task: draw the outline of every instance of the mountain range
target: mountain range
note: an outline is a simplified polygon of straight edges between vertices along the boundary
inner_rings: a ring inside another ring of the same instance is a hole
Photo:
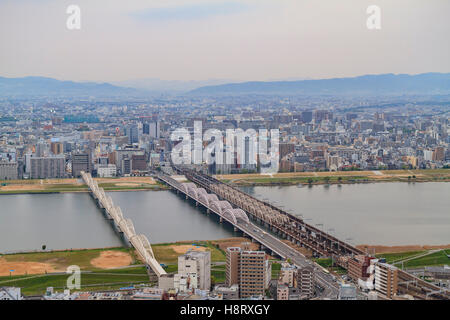
[[[220,85],[202,87],[192,90],[189,94],[202,95],[220,95],[269,94],[310,95],[382,95],[423,94],[450,94],[450,73],[425,73],[416,75],[398,74],[367,75],[349,78],[339,78],[315,80],[285,81],[280,81],[264,82],[258,81],[238,83],[232,83]]]
[[[276,95],[409,95],[418,94],[433,95],[450,94],[450,73],[424,73],[415,75],[397,74],[366,75],[355,77],[312,80],[278,81],[258,81],[234,83],[222,83],[226,80],[184,81],[168,81],[156,79],[148,79],[109,83],[61,81],[52,78],[40,77],[6,78],[0,76],[0,96],[4,97],[39,96],[95,97],[142,97],[163,94],[220,96],[227,95],[271,94]]]
[[[13,78],[0,77],[0,96],[56,96],[79,97],[95,97],[112,96],[116,97],[120,96],[137,95],[142,93],[137,89],[117,86],[107,83],[83,82],[63,81],[51,78],[43,77],[33,77]]]

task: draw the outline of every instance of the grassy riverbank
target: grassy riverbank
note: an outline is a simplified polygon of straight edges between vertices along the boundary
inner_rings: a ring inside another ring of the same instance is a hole
[[[277,173],[272,175],[252,174],[241,174],[215,175],[219,180],[236,185],[261,186],[286,185],[292,185],[303,184],[307,185],[328,184],[368,183],[375,182],[450,182],[450,169],[430,169],[428,170],[392,170],[370,171],[349,171],[327,172],[299,172]]]
[[[65,288],[68,275],[65,273],[68,266],[73,265],[79,266],[81,271],[81,291],[91,291],[110,290],[137,284],[149,284],[149,278],[146,270],[133,248],[117,247],[109,248],[62,250],[7,254],[0,255],[0,286],[12,286],[21,287],[23,295],[39,295],[44,293],[47,287],[53,287],[60,292]],[[211,277],[212,283],[221,283],[225,281],[225,261],[226,257],[224,249],[228,246],[237,246],[249,240],[244,238],[230,238],[221,240],[203,241],[186,241],[171,243],[152,244],[152,248],[156,258],[168,273],[175,273],[178,268],[178,257],[190,250],[211,252]],[[256,244],[252,244],[252,248],[256,249]]]
[[[215,175],[219,180],[237,185],[260,186],[289,185],[347,184],[352,183],[389,182],[450,182],[450,169],[432,169],[428,170],[392,170],[370,171],[350,171],[328,172],[300,172],[278,173],[272,175],[252,174],[243,174]],[[89,188],[79,179],[36,179],[32,180],[0,180],[0,194],[40,194],[74,192],[87,192]],[[157,181],[150,177],[121,177],[119,178],[96,178],[100,186],[107,191],[146,191],[168,190],[167,186]]]
[[[0,180],[0,194],[41,194],[56,193],[79,192],[88,192],[88,187],[79,179],[34,179],[32,180]],[[149,191],[168,190],[167,186],[157,181],[150,177],[122,177],[120,178],[96,178],[97,181],[100,187],[104,188],[105,191]]]

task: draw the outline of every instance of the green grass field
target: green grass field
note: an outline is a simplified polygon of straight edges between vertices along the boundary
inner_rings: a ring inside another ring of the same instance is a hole
[[[442,250],[420,258],[414,259],[404,262],[403,267],[406,268],[415,268],[427,266],[437,266],[446,265],[444,264],[450,265],[450,258],[446,255],[450,255],[450,249],[446,249],[448,250]]]
[[[293,172],[292,174],[287,173],[283,176],[278,176],[270,177],[263,175],[248,175],[242,174],[226,175],[225,177],[217,176],[221,181],[238,185],[284,185],[307,184],[349,183],[368,182],[406,182],[415,181],[419,182],[434,181],[450,181],[450,169],[429,169],[425,170],[380,170],[385,176],[375,176],[372,171],[344,171],[332,172],[328,175],[324,172],[319,172],[317,176],[314,172],[303,172],[299,175]]]
[[[391,264],[396,262],[397,261],[403,260],[414,256],[422,254],[426,252],[426,250],[422,250],[423,251],[398,252],[400,253],[391,253],[377,254],[376,257],[379,258],[385,258],[387,263]]]
[[[380,254],[376,256],[379,258],[386,258],[386,262],[392,264],[394,263],[397,267],[410,268],[416,268],[428,266],[433,266],[450,265],[450,258],[446,255],[450,255],[450,249],[444,249],[446,250],[441,250],[422,257],[413,258],[414,256],[418,256],[423,254],[427,252],[426,250],[422,251],[417,251],[394,253],[390,253]],[[402,263],[401,261],[407,259],[411,259]]]
[[[81,273],[81,289],[75,291],[94,290],[109,290],[114,288],[118,288],[140,283],[148,283],[149,279],[145,267],[132,267],[128,268],[100,270],[90,273]],[[42,275],[16,276],[8,276],[0,277],[0,286],[10,286],[21,287],[22,294],[27,295],[39,295],[45,293],[47,287],[54,287],[56,291],[61,291],[66,288],[66,284],[69,274],[46,274]]]

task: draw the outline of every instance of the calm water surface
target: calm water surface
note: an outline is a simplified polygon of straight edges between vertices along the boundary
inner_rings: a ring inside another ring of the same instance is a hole
[[[364,243],[389,245],[408,244],[450,244],[450,183],[376,183],[364,184],[300,187],[294,186],[272,187],[245,187],[246,191],[263,199],[267,199],[297,214],[303,214],[308,223],[315,224],[354,244]],[[20,250],[37,250],[44,244],[50,249],[105,247],[122,245],[122,241],[105,218],[87,193],[67,193],[65,194],[11,195],[0,195],[0,252]],[[121,207],[125,217],[131,218],[135,226],[136,232],[146,235],[152,243],[171,242],[175,241],[217,239],[234,236],[233,231],[229,226],[219,224],[215,215],[207,215],[190,202],[170,191],[151,191],[147,192],[109,192],[115,203]]]
[[[302,214],[309,224],[318,224],[318,227],[330,232],[342,239],[350,239],[349,242],[355,244],[375,244],[388,245],[411,244],[450,244],[450,183],[440,182],[430,183],[385,183],[355,184],[303,187],[293,186],[271,187],[247,187],[242,189],[262,199],[268,199],[275,204],[284,206],[285,210],[298,214]]]
[[[0,195],[0,252],[20,250],[39,250],[44,243],[48,249],[83,248],[118,246],[122,244],[121,240],[87,193],[67,193],[63,194],[46,194]],[[115,204],[120,206],[126,218],[131,218],[135,226],[136,232],[146,235],[152,243],[170,242],[182,240],[195,240],[218,239],[233,236],[233,229],[216,223],[216,218],[212,215],[207,216],[204,211],[198,209],[190,201],[186,201],[170,191],[151,191],[147,192],[109,192]]]

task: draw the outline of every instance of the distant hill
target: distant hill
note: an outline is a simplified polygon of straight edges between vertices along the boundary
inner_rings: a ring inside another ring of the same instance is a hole
[[[143,78],[145,79],[126,80],[124,81],[110,82],[114,85],[139,89],[155,92],[162,93],[171,93],[178,94],[187,92],[197,88],[206,86],[215,85],[219,85],[229,83],[234,80],[219,79],[183,81],[181,80],[163,80],[155,78]]]
[[[315,95],[378,95],[382,94],[386,95],[419,94],[450,94],[450,73],[425,73],[416,75],[398,74],[367,75],[350,78],[339,78],[316,80],[284,81],[232,83],[227,84],[201,87],[188,92],[194,95],[216,95],[265,94]]]
[[[0,96],[69,96],[86,97],[91,96],[98,97],[107,96],[111,97],[122,96],[133,96],[145,94],[144,90],[139,90],[130,88],[115,86],[108,83],[82,82],[62,81],[50,78],[42,77],[4,78],[6,77],[0,77]]]

